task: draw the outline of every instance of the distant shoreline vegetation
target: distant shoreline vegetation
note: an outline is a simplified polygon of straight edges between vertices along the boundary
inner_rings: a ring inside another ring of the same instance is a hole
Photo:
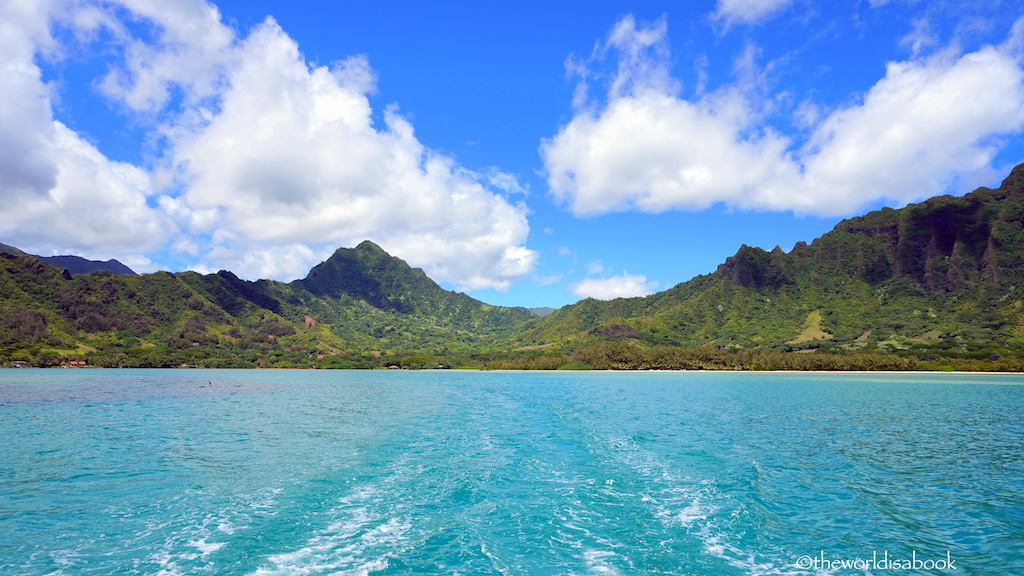
[[[50,349],[33,356],[20,355],[17,360],[7,356],[0,359],[2,368],[34,367],[39,368],[167,368],[248,369],[269,368],[292,369],[399,369],[562,370],[636,371],[659,370],[766,371],[949,371],[972,372],[1024,372],[1024,358],[943,358],[926,360],[906,354],[870,352],[831,353],[827,352],[780,352],[753,350],[725,350],[712,347],[690,348],[661,346],[646,348],[627,342],[602,342],[564,352],[546,351],[484,352],[460,354],[380,354],[376,352],[335,354],[317,358],[302,358],[280,353],[260,358],[232,356],[199,358],[199,354],[153,353],[135,356],[123,352],[110,354],[60,355]]]
[[[605,343],[578,349],[566,354],[533,354],[485,362],[483,369],[535,370],[707,370],[730,371],[961,371],[1024,372],[1024,359],[945,358],[937,360],[922,360],[915,357],[884,353],[775,352],[771,351],[745,350],[730,351],[711,347],[689,348],[662,346],[646,349],[627,343]]]

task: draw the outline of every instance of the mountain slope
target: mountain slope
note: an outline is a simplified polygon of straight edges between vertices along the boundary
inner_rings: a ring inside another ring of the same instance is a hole
[[[464,294],[445,290],[428,277],[421,269],[411,267],[401,259],[391,256],[372,242],[365,241],[353,249],[339,249],[326,261],[314,267],[306,278],[293,282],[302,303],[326,316],[342,314],[350,302],[357,302],[404,320],[421,319],[417,327],[435,332],[447,330],[487,334],[506,334],[524,322],[534,319],[535,315],[525,310],[487,305]]]
[[[367,241],[354,249],[341,249],[302,280],[287,284],[268,280],[246,281],[225,270],[215,274],[161,272],[137,276],[115,275],[107,270],[71,276],[28,255],[0,254],[0,357],[35,356],[46,350],[114,358],[119,365],[279,365],[307,367],[326,355],[399,352],[467,354],[495,347],[497,341],[536,316],[528,311],[487,305],[463,294],[445,291],[419,271]]]
[[[6,253],[15,255],[19,255],[24,254],[24,252],[12,246],[0,243],[0,253]]]
[[[575,341],[628,338],[651,344],[781,349],[786,350],[828,347],[854,349],[919,348],[923,350],[1014,348],[1022,346],[1021,308],[1024,297],[1024,165],[1016,167],[998,189],[982,188],[963,197],[940,196],[899,209],[884,209],[841,222],[831,231],[810,244],[798,243],[790,253],[743,246],[712,274],[701,276],[652,296],[606,302],[587,300],[564,308],[538,321],[525,340],[532,342]]]
[[[457,359],[471,365],[516,350],[561,365],[555,355],[608,342],[635,342],[648,349],[661,345],[762,351],[891,351],[921,359],[956,357],[969,359],[1024,358],[1024,165],[1015,168],[998,189],[982,188],[963,197],[942,196],[898,209],[884,209],[844,221],[810,244],[798,243],[790,253],[742,246],[716,270],[647,297],[607,301],[585,300],[540,317],[528,310],[490,306],[463,294],[444,290],[424,274],[370,242],[339,250],[300,280],[289,283],[243,280],[228,271],[205,275],[194,272],[116,275],[107,270],[71,275],[30,255],[0,252],[0,363],[25,358],[40,366],[62,356],[88,357],[91,363],[134,366],[310,366],[332,360],[336,366],[425,365]]]
[[[98,261],[86,259],[82,257],[73,255],[62,255],[58,256],[35,256],[46,263],[59,268],[66,269],[73,274],[84,274],[100,270],[106,270],[116,274],[137,275],[132,269],[115,259],[111,259],[106,261]]]
[[[84,274],[99,270],[107,270],[115,274],[124,274],[135,275],[136,273],[127,266],[115,259],[104,261],[91,260],[78,256],[71,255],[49,256],[39,256],[34,257],[56,267],[68,270],[72,274]],[[0,253],[6,253],[14,255],[21,255],[26,253],[15,247],[0,243]]]

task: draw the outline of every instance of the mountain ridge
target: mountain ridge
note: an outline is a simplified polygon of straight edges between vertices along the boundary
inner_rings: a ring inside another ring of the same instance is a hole
[[[116,275],[107,270],[71,275],[26,254],[0,253],[0,360],[86,356],[97,364],[150,366],[201,365],[207,366],[378,367],[386,363],[419,366],[458,363],[475,367],[513,357],[536,358],[543,366],[580,365],[639,366],[652,364],[578,361],[573,355],[604,346],[622,356],[684,348],[758,353],[881,354],[924,362],[937,358],[994,360],[1024,357],[1024,167],[1017,165],[997,189],[980,188],[964,196],[938,196],[897,209],[885,208],[843,220],[811,243],[799,242],[788,253],[777,247],[769,251],[743,244],[711,274],[701,275],[649,296],[601,301],[585,299],[540,317],[532,310],[488,305],[465,294],[444,290],[423,272],[366,240],[353,248],[340,248],[303,278],[287,283],[268,280],[247,281],[226,270],[213,274],[159,272],[137,276]],[[873,358],[870,366],[907,366]],[[787,363],[772,356],[771,366]]]
[[[247,281],[226,270],[213,274],[159,272],[135,276],[116,275],[107,270],[71,275],[27,254],[0,253],[0,361],[30,357],[39,365],[60,357],[89,355],[96,363],[136,366],[204,365],[214,367],[271,366],[312,367],[331,357],[344,367],[376,367],[384,356],[396,362],[411,355],[420,366],[432,355],[469,354],[489,349],[535,315],[525,310],[491,306],[460,293],[444,290],[419,270],[390,255],[369,241],[351,249],[343,248],[312,269],[306,278],[289,283],[266,280]]]
[[[132,269],[115,259],[104,261],[91,260],[77,255],[66,255],[48,256],[30,255],[19,249],[9,245],[0,243],[0,253],[5,253],[17,255],[29,255],[58,268],[66,269],[71,274],[85,274],[99,270],[108,270],[115,274],[137,275]]]
[[[532,342],[579,340],[615,333],[634,335],[632,340],[649,345],[723,346],[733,348],[807,349],[842,346],[849,348],[909,347],[924,334],[939,332],[938,340],[964,347],[964,343],[1020,345],[1019,308],[1024,276],[1024,164],[1014,168],[997,189],[980,188],[962,197],[938,196],[898,209],[886,208],[844,220],[812,243],[798,242],[788,254],[777,247],[770,251],[743,245],[711,274],[702,275],[647,297],[603,302],[586,300],[563,308],[537,322],[527,339]],[[800,338],[817,321],[828,338]],[[821,320],[808,319],[816,312]]]

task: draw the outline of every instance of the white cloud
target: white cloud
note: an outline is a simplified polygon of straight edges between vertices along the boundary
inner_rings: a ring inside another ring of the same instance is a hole
[[[910,49],[915,58],[926,48],[930,48],[938,43],[932,31],[929,21],[925,18],[921,18],[913,21],[913,31],[909,33],[900,40],[900,45]]]
[[[329,66],[310,67],[295,42],[270,18],[243,38],[222,22],[218,9],[202,0],[167,3],[154,0],[122,0],[121,5],[56,1],[52,3],[6,3],[0,10],[0,56],[7,72],[0,90],[0,185],[24,199],[19,210],[0,213],[0,234],[7,241],[42,252],[67,246],[81,253],[124,255],[165,246],[200,270],[230,269],[246,277],[295,278],[337,248],[370,239],[437,279],[466,288],[504,288],[531,272],[537,255],[524,246],[528,232],[527,209],[502,195],[528,192],[516,177],[493,167],[475,173],[419,143],[408,120],[394,106],[384,112],[385,126],[375,128],[368,96],[375,88],[375,74],[365,57],[353,56]],[[109,160],[85,139],[54,120],[48,90],[33,59],[40,53],[60,51],[49,33],[49,23],[59,19],[86,49],[94,38],[103,37],[109,72],[96,82],[101,92],[164,144],[152,170]],[[133,35],[141,27],[151,31],[151,41]]]
[[[764,194],[757,203],[770,208],[790,208],[828,214],[850,213],[870,199],[885,198],[901,203],[941,193],[954,180],[988,168],[998,149],[998,136],[1020,131],[1024,124],[1024,72],[1018,62],[994,47],[987,47],[959,57],[939,57],[922,61],[889,63],[885,77],[869,90],[860,104],[836,111],[821,122],[800,153],[805,173],[798,193]]]
[[[57,134],[52,119],[48,90],[41,80],[41,72],[33,61],[37,43],[49,38],[45,16],[29,10],[31,3],[8,3],[0,7],[0,61],[3,65],[3,80],[0,84],[0,155],[0,186],[13,197],[42,195],[56,184],[57,169],[52,159],[45,153]]]
[[[570,203],[575,215],[588,215],[622,210],[634,207],[646,212],[658,212],[674,208],[703,209],[717,202],[738,203],[766,182],[792,176],[781,172],[792,171],[780,158],[786,153],[786,141],[772,134],[744,138],[746,110],[742,101],[734,96],[719,98],[712,96],[695,103],[662,94],[647,93],[613,100],[598,114],[580,113],[552,139],[544,142],[542,149],[551,191],[558,199]]]
[[[118,257],[128,259],[139,251],[155,247],[165,240],[171,229],[169,220],[147,204],[152,193],[149,175],[135,166],[109,160],[95,147],[53,117],[49,88],[41,81],[41,71],[33,59],[43,50],[56,59],[59,53],[50,34],[47,10],[60,8],[72,20],[77,12],[62,4],[17,2],[0,5],[0,58],[5,72],[0,87],[0,157],[0,182],[7,204],[0,212],[0,237],[30,252],[45,254],[72,252],[94,258]]]
[[[572,293],[581,298],[594,298],[600,300],[610,300],[616,298],[629,298],[649,295],[656,289],[658,282],[649,281],[642,275],[632,275],[624,272],[622,275],[602,279],[588,278],[571,285]]]
[[[619,21],[611,31],[605,46],[605,50],[615,50],[618,55],[618,68],[609,90],[610,97],[617,98],[649,92],[672,94],[677,93],[681,86],[676,79],[672,78],[664,64],[670,53],[665,40],[667,33],[667,20],[662,18],[648,26],[638,27],[633,16],[629,15]]]
[[[761,21],[789,4],[792,0],[719,0],[714,17],[725,21],[727,26],[734,23],[749,24]]]
[[[112,68],[99,84],[101,90],[110,97],[122,101],[133,110],[145,112],[156,112],[168,104],[173,86],[181,86],[189,104],[194,105],[203,99],[216,96],[221,87],[223,71],[231,54],[229,50],[236,34],[222,23],[217,8],[203,0],[185,0],[171,3],[158,0],[120,0],[121,4],[137,18],[144,19],[157,27],[156,42],[148,43],[131,37],[129,31],[117,21],[106,24],[122,38],[124,62],[122,66]]]
[[[190,210],[195,233],[226,229],[223,264],[233,263],[240,275],[301,275],[323,255],[316,251],[283,253],[279,246],[352,246],[368,238],[434,277],[470,288],[503,288],[531,271],[536,254],[522,246],[528,232],[526,209],[489,190],[482,182],[504,189],[521,190],[514,177],[493,169],[479,175],[459,167],[453,160],[426,148],[414,137],[412,125],[393,108],[386,111],[384,130],[374,129],[368,97],[373,74],[365,57],[352,57],[331,67],[309,68],[299,53],[297,44],[269,19],[240,44],[236,68],[230,73],[218,113],[196,132],[176,139],[175,162],[183,168],[187,189],[181,200]]]
[[[17,240],[18,247],[33,253],[73,253],[89,257],[106,259],[113,256],[128,258],[142,249],[155,247],[165,240],[171,227],[169,220],[146,204],[151,193],[149,177],[146,172],[132,165],[108,160],[95,148],[59,122],[53,122],[53,131],[43,143],[46,147],[43,157],[51,162],[49,166],[54,172],[54,180],[41,187],[23,187],[14,208],[0,211],[0,236]]]
[[[806,100],[794,113],[794,122],[811,133],[803,144],[765,127],[764,110],[771,109],[747,82],[721,88],[694,100],[682,99],[672,90],[654,88],[666,85],[668,58],[651,56],[637,69],[618,72],[629,75],[631,90],[612,89],[603,105],[582,109],[553,137],[540,146],[552,194],[579,216],[634,209],[651,213],[674,209],[700,210],[716,203],[747,209],[787,210],[818,215],[846,215],[871,202],[886,199],[901,203],[941,193],[952,183],[990,169],[1000,135],[1018,133],[1024,126],[1024,72],[1008,44],[1003,47],[985,47],[969,54],[942,53],[929,58],[888,64],[886,75],[855,104],[826,114]],[[664,27],[659,23],[642,29],[644,45],[655,46],[650,32],[658,32],[664,45]],[[627,52],[621,61],[634,62],[639,57]],[[657,55],[667,51],[663,44],[650,54]]]

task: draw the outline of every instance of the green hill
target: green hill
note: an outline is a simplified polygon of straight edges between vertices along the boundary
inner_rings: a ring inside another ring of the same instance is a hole
[[[0,364],[54,365],[73,358],[104,366],[194,366],[360,367],[453,365],[526,368],[599,367],[833,368],[983,367],[1020,370],[1024,367],[1024,168],[1021,164],[995,189],[982,188],[962,197],[942,196],[898,209],[884,209],[844,221],[810,244],[798,243],[790,253],[742,246],[712,274],[702,275],[651,296],[608,301],[584,300],[541,317],[531,310],[491,306],[460,293],[445,290],[424,274],[370,242],[338,250],[304,278],[290,283],[242,280],[227,270],[205,276],[194,272],[117,275],[106,270],[74,275],[13,249],[0,254]]]
[[[55,267],[65,269],[72,274],[83,274],[99,270],[108,270],[115,274],[124,274],[135,275],[134,271],[127,266],[115,259],[104,261],[96,261],[73,255],[43,256],[34,255],[34,257]],[[26,254],[18,248],[0,243],[0,253],[7,253],[15,255]]]
[[[206,275],[190,272],[122,276],[103,271],[71,276],[28,255],[0,254],[0,361],[26,361],[37,365],[56,364],[63,358],[88,358],[93,364],[131,366],[314,366],[332,362],[343,367],[374,367],[388,363],[428,365],[493,349],[499,340],[536,316],[528,311],[487,305],[462,294],[446,291],[417,270],[366,241],[354,249],[340,249],[305,278],[288,284],[265,280],[248,282],[227,271]]]
[[[649,297],[607,301],[586,300],[559,310],[537,322],[523,341],[577,346],[588,341],[627,340],[638,344],[791,351],[816,349],[830,351],[866,350],[913,351],[922,359],[941,356],[998,357],[1007,354],[1019,356],[1024,346],[1021,309],[1024,298],[1024,167],[1018,166],[998,189],[982,188],[963,197],[941,196],[896,210],[887,208],[844,221],[810,244],[798,243],[790,253],[743,246],[712,274],[700,276]]]

